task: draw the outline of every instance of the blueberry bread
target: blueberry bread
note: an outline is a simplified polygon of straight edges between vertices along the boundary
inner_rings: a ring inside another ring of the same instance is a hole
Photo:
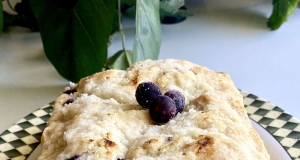
[[[156,61],[148,60],[136,63],[125,71],[119,70],[107,70],[82,79],[78,83],[68,87],[64,93],[59,96],[55,102],[52,115],[42,136],[42,150],[38,160],[107,160],[123,160],[127,159],[146,160],[177,160],[181,159],[218,160],[222,159],[235,160],[265,160],[270,159],[263,142],[252,126],[243,105],[243,99],[231,80],[228,74],[221,72],[215,72],[201,66],[186,61],[169,59]],[[169,120],[163,123],[159,123],[151,118],[148,107],[143,107],[137,102],[136,95],[137,87],[144,82],[154,82],[163,94],[171,90],[178,90],[184,97],[184,108]]]

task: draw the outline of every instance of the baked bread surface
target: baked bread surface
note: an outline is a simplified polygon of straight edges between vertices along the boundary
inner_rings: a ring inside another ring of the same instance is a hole
[[[220,160],[265,160],[270,159],[262,141],[252,126],[243,105],[243,99],[227,73],[215,72],[187,61],[169,59],[156,61],[148,60],[136,63],[125,71],[117,70],[107,70],[82,79],[70,89],[76,89],[75,93],[69,94],[61,94],[55,102],[52,115],[42,136],[42,152],[37,160],[65,160],[69,159],[88,160],[104,159],[119,160],[126,159],[149,160],[175,160],[179,159]],[[185,110],[166,124],[158,124],[150,118],[148,110],[140,106],[135,99],[135,92],[138,85],[146,80],[156,83],[160,88],[163,94],[170,89],[175,89],[181,91],[185,97]],[[65,103],[70,99],[74,99],[73,103]]]

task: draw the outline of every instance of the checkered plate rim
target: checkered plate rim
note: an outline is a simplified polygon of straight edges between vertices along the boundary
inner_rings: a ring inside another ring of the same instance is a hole
[[[244,105],[247,111],[248,115],[251,119],[259,124],[264,128],[280,143],[290,156],[294,160],[300,160],[300,121],[291,115],[280,108],[265,100],[257,96],[247,92],[240,90],[240,92],[243,96],[244,100]],[[41,136],[47,122],[51,115],[53,102],[40,108],[26,116],[3,132],[0,136],[0,160],[8,159],[19,160],[23,160],[27,158],[34,150],[40,143]]]

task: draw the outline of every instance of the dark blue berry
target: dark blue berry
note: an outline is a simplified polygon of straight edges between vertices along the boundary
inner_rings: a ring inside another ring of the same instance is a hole
[[[62,93],[64,93],[69,95],[73,93],[77,92],[77,89],[69,89],[71,90],[67,90]]]
[[[78,160],[80,156],[81,155],[76,155],[73,157],[65,160]]]
[[[185,98],[184,96],[180,91],[176,90],[171,90],[167,91],[164,95],[170,97],[175,103],[177,109],[177,113],[179,112],[180,114],[183,110],[185,105]]]
[[[176,112],[177,114],[176,109],[177,111],[175,103],[171,98],[166,96],[161,95],[159,96],[158,96],[151,102],[149,110],[150,117],[155,121],[159,123],[165,123],[172,119],[176,114]]]
[[[70,98],[72,99],[68,99],[63,105],[69,104],[74,102],[74,99]]]
[[[155,83],[151,82],[144,82],[138,85],[135,95],[137,101],[141,106],[145,108],[149,108],[149,104],[151,103],[153,99],[160,95],[162,95],[161,91],[157,85]]]

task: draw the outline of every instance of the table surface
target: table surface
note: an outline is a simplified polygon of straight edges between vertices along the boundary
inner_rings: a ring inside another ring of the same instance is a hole
[[[219,0],[189,0],[186,6],[193,15],[179,24],[167,25],[162,25],[163,39],[159,59],[171,58],[188,60],[216,71],[223,71],[229,73],[237,88],[249,92],[265,99],[278,106],[299,119],[300,113],[298,109],[300,97],[300,70],[299,55],[300,35],[300,9],[296,10],[282,26],[277,31],[270,31],[266,25],[267,19],[270,15],[272,10],[272,2],[268,0],[245,1],[241,0],[237,3]],[[0,133],[25,116],[55,99],[69,82],[60,76],[45,56],[39,33],[32,33],[27,29],[19,27],[14,27],[0,36]],[[134,20],[125,20],[124,27],[126,38],[126,48],[131,49],[133,44],[134,30]],[[109,48],[109,56],[121,49],[121,38],[118,34]]]

